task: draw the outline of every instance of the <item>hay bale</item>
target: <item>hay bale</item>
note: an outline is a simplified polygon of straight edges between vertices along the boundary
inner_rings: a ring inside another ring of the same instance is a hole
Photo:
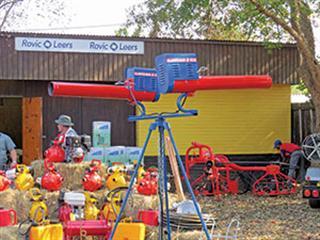
[[[17,212],[17,216],[18,222],[24,221],[28,219],[29,211],[30,208],[32,203],[28,195],[28,193],[29,192],[10,189],[7,190],[2,192],[0,192],[0,206],[1,206],[7,209],[11,208],[15,210]],[[54,211],[58,208],[58,202],[59,192],[47,192],[46,190],[42,190],[42,192],[46,198],[46,203],[48,207],[49,212],[49,216],[55,218],[57,217],[57,212]]]
[[[158,203],[158,196],[156,195],[146,196],[139,194],[136,193],[132,194],[133,203],[135,208],[144,209],[156,209],[159,204]]]
[[[10,208],[14,208],[16,204],[17,194],[18,190],[8,189],[7,190],[0,192],[0,206],[7,209]]]
[[[99,190],[95,192],[94,192],[98,200],[98,207],[101,208],[103,207],[101,206],[103,206],[105,202],[105,198],[108,192],[109,191],[105,188],[100,190]]]
[[[11,208],[15,210],[17,213],[18,222],[26,220],[28,216],[28,212],[31,205],[31,201],[30,203],[28,196],[27,198],[27,192],[14,189],[9,189],[2,192],[0,192],[0,206],[1,206],[7,209]]]
[[[6,240],[10,240],[25,239],[24,237],[19,234],[18,229],[18,225],[13,225],[15,226],[1,227],[0,228],[0,239]],[[25,224],[21,226],[21,231],[24,232],[27,230],[28,226],[28,225]]]
[[[58,217],[58,200],[60,192],[56,191],[57,192],[46,192],[48,191],[44,192],[46,197],[46,203],[48,208],[49,214],[49,218],[52,219],[57,219]]]
[[[34,179],[38,179],[37,178],[42,176],[44,172],[44,161],[42,160],[36,160],[31,163],[31,167],[33,168],[34,174]]]
[[[89,167],[90,163],[88,162],[84,162],[82,163],[55,163],[55,165],[60,174],[62,175],[64,179],[63,183],[62,188],[72,191],[82,190],[82,179],[84,175],[85,171],[86,168]],[[44,164],[43,160],[37,160],[32,162],[32,166],[34,170],[34,177],[35,179],[44,175]],[[106,167],[103,163],[99,174],[104,178],[104,177],[106,173]]]
[[[136,193],[133,193],[134,205],[135,206],[140,208],[138,209],[157,209],[157,208],[159,204],[158,200],[158,196],[156,195],[147,196]],[[173,194],[169,193],[169,208],[172,208],[173,203],[177,202],[178,196],[175,194]]]
[[[16,209],[18,217],[18,221],[20,222],[25,220],[28,219],[29,214],[29,210],[31,207],[32,201],[31,203],[30,199],[28,195],[28,192],[24,191],[15,190],[17,191],[17,204]]]

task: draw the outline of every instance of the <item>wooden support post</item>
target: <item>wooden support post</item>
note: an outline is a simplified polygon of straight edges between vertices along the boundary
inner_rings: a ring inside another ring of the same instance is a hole
[[[42,110],[42,97],[35,97],[33,98],[23,98],[22,107],[22,125],[23,159],[23,163],[29,165],[33,160],[42,159],[43,154],[42,151]]]
[[[183,190],[181,180],[178,167],[176,158],[172,144],[169,137],[167,137],[165,138],[166,144],[166,148],[168,153],[170,164],[174,178],[174,181],[178,198],[179,201],[183,201],[186,199]]]

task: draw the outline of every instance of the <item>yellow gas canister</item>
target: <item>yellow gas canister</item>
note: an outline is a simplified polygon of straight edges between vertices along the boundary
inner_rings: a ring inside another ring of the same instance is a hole
[[[58,223],[60,224],[50,224],[46,225],[32,226],[30,230],[29,237],[30,240],[63,240],[63,229],[62,224]]]
[[[126,176],[125,172],[126,172],[125,166],[121,165],[115,165],[117,166],[109,167],[107,171],[108,173],[106,177],[106,185],[107,189],[111,191],[116,188],[122,187],[126,187],[128,184],[126,180]]]
[[[146,229],[145,224],[141,223],[126,223],[120,222],[116,230],[113,240],[144,240],[145,238],[145,231]]]
[[[98,201],[96,195],[93,193],[89,192],[85,192],[85,201],[84,214],[85,220],[97,220],[99,215],[100,211],[97,207],[96,205]]]
[[[27,166],[23,164],[18,164],[16,167],[16,172],[15,185],[18,190],[27,190],[31,189],[34,185],[34,180]]]

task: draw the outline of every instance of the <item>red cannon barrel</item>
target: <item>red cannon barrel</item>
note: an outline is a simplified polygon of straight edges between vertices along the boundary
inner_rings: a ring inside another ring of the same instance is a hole
[[[152,92],[130,90],[124,86],[119,86],[103,84],[93,84],[62,82],[50,82],[48,90],[50,96],[68,96],[113,99],[125,99],[129,101],[157,101],[159,97],[158,93]],[[249,75],[251,76],[203,76],[196,80],[176,80],[174,83],[174,87],[172,93],[183,93],[194,92],[200,90],[236,89],[259,88],[267,88],[271,87],[272,83],[271,77],[266,75],[255,76]]]
[[[230,89],[236,89],[259,88],[269,88],[272,84],[272,80],[270,76],[266,75],[242,75],[244,76],[238,75],[240,76],[202,76],[197,80],[179,80],[174,82],[174,87],[172,92],[176,93],[191,92],[202,90],[209,90]]]
[[[81,97],[113,99],[120,99],[124,100],[125,99],[129,101],[134,101],[133,96],[138,101],[157,101],[157,94],[152,92],[130,90],[126,87],[122,86],[95,84],[74,83],[58,82],[52,82],[49,84],[48,91],[50,96],[68,96]]]

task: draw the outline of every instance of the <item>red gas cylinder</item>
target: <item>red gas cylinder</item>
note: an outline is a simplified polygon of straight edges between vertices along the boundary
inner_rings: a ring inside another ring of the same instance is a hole
[[[74,236],[80,236],[85,232],[87,236],[102,236],[105,238],[103,239],[108,239],[112,229],[112,227],[108,222],[107,220],[80,220],[76,221],[69,221],[64,224],[64,232],[65,238],[63,239],[69,240],[73,239]]]
[[[44,161],[45,169],[45,173],[41,179],[41,186],[49,191],[56,191],[60,189],[63,181],[63,178],[60,173],[58,173],[55,167],[52,162],[48,162],[46,158]]]
[[[158,218],[158,211],[154,210],[139,210],[137,215],[137,219],[145,224],[149,226],[157,226],[159,225]]]
[[[63,162],[65,159],[65,153],[61,145],[59,145],[57,141],[54,141],[52,146],[45,151],[44,154],[44,155],[48,162]]]
[[[157,194],[158,184],[158,172],[156,168],[149,168],[142,179],[138,182],[137,190],[138,192],[139,193],[143,195],[155,195]]]
[[[0,191],[4,191],[4,190],[8,189],[11,183],[11,179],[10,181],[6,176],[5,172],[1,170],[0,171]]]
[[[58,217],[60,222],[64,222],[63,223],[71,220],[72,210],[71,206],[69,204],[63,203],[59,208]]]
[[[85,175],[82,180],[83,187],[86,191],[90,191],[93,192],[101,188],[102,186],[102,178],[98,173],[98,172],[101,168],[101,161],[99,160],[92,160],[90,164],[90,167],[86,169],[85,174]]]

